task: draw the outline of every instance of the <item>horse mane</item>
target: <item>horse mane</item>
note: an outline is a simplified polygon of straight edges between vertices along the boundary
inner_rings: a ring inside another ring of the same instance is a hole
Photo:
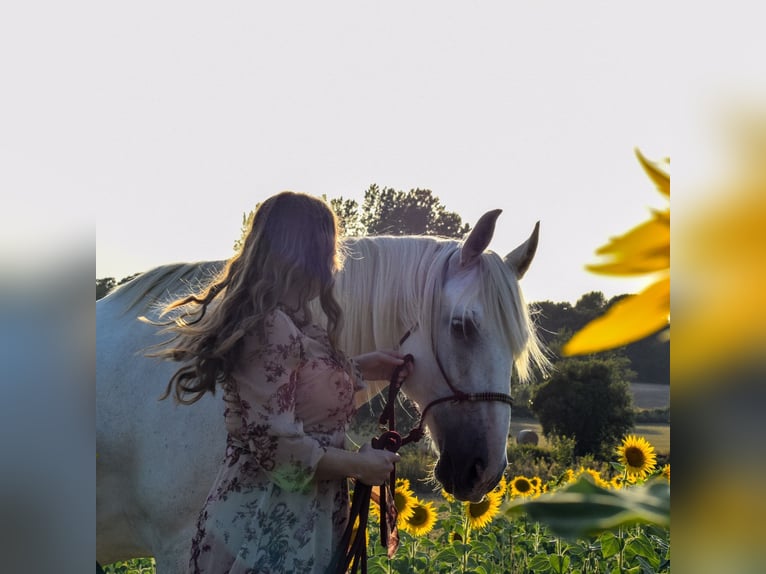
[[[138,308],[142,312],[152,312],[158,314],[166,304],[178,298],[200,290],[212,281],[224,267],[225,260],[165,264],[151,269],[139,275],[130,281],[119,286],[107,295],[110,299],[124,300],[124,313]]]
[[[351,355],[380,348],[397,348],[402,336],[415,326],[435,334],[432,323],[441,302],[444,273],[451,257],[459,252],[461,243],[453,239],[422,236],[372,236],[345,240],[343,247],[346,255],[344,268],[337,280],[336,291],[346,319],[341,345]],[[532,379],[534,365],[545,372],[549,363],[537,336],[530,312],[525,302],[515,274],[497,253],[485,251],[479,259],[480,282],[465,291],[457,305],[464,306],[477,299],[484,308],[487,320],[497,324],[505,343],[511,351],[519,378],[523,382]],[[356,321],[349,321],[347,317],[355,317]]]
[[[444,273],[451,257],[460,251],[461,241],[429,236],[369,236],[343,239],[341,248],[345,256],[344,268],[336,277],[336,294],[345,318],[340,347],[350,356],[380,348],[397,348],[402,337],[415,326],[428,332],[435,333],[432,325],[435,313],[441,304]],[[480,281],[465,291],[462,298],[456,305],[466,306],[476,299],[480,302],[488,320],[497,324],[504,342],[511,351],[520,381],[525,382],[532,378],[534,366],[546,373],[549,364],[515,274],[498,254],[486,249],[479,259]],[[162,265],[143,273],[109,293],[109,299],[125,299],[125,312],[141,307],[141,311],[158,313],[168,302],[204,288],[223,270],[224,260]],[[320,323],[323,317],[317,302],[310,308]]]

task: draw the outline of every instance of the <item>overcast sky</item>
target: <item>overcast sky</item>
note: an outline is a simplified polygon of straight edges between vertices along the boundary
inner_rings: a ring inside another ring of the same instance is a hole
[[[601,277],[583,270],[601,244],[648,218],[650,208],[666,207],[633,155],[637,146],[649,157],[673,156],[679,108],[678,57],[692,55],[679,30],[679,16],[651,3],[574,2],[135,2],[49,3],[15,3],[2,9],[0,44],[6,86],[0,135],[5,185],[31,201],[31,212],[46,217],[42,239],[49,242],[64,219],[86,228],[96,222],[96,276],[120,278],[164,263],[229,257],[244,214],[269,195],[287,189],[360,200],[370,183],[406,191],[417,187],[431,189],[444,205],[472,225],[487,210],[503,208],[490,249],[505,254],[527,238],[537,220],[542,223],[538,255],[522,285],[528,300],[574,301],[588,290],[602,290],[607,296],[634,291],[647,282]],[[4,214],[3,255],[13,257],[30,220]],[[686,38],[703,44],[701,36],[689,31]]]

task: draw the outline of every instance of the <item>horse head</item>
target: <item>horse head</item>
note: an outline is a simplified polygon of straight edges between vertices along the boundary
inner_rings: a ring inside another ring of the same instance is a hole
[[[439,457],[433,474],[446,491],[460,500],[478,501],[498,483],[507,465],[506,447],[510,423],[511,407],[503,398],[509,398],[511,376],[514,363],[525,378],[531,345],[533,359],[540,359],[540,352],[529,317],[517,283],[529,267],[538,245],[539,222],[528,239],[504,258],[486,250],[493,236],[496,221],[501,212],[498,208],[482,216],[468,237],[447,259],[443,269],[441,288],[433,301],[429,328],[419,328],[403,343],[401,350],[415,357],[414,371],[404,386],[407,394],[425,414],[425,423]],[[444,400],[457,394],[472,394],[472,400]]]

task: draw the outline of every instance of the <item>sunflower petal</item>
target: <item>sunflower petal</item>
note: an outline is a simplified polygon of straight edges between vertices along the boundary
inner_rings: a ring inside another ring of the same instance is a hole
[[[670,196],[670,176],[669,172],[670,166],[670,160],[666,158],[660,161],[654,162],[649,160],[642,154],[638,148],[635,148],[635,153],[642,166],[662,194],[668,197]]]
[[[665,213],[656,213],[653,218],[635,227],[622,236],[612,238],[609,243],[599,248],[596,252],[599,255],[611,256],[611,261],[600,264],[587,265],[586,269],[595,273],[614,275],[634,275],[650,273],[666,269],[670,267],[670,237],[669,210],[665,220]]]
[[[654,283],[639,294],[630,296],[617,302],[603,315],[593,320],[571,338],[561,350],[564,355],[575,355],[599,352],[628,344],[652,334],[667,326],[670,312],[670,278],[668,277]]]

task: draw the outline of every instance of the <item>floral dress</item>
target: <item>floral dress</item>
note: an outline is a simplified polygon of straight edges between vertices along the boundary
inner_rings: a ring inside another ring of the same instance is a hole
[[[198,518],[197,532],[192,542],[190,572],[211,574],[238,573],[324,573],[338,547],[348,520],[348,486],[347,479],[324,481],[314,479],[316,468],[327,447],[344,448],[346,428],[354,413],[354,394],[364,384],[357,370],[353,379],[331,353],[326,331],[317,325],[303,325],[280,309],[266,320],[266,345],[260,345],[254,335],[246,337],[243,354],[230,383],[224,385],[225,423],[228,431],[225,458]]]

